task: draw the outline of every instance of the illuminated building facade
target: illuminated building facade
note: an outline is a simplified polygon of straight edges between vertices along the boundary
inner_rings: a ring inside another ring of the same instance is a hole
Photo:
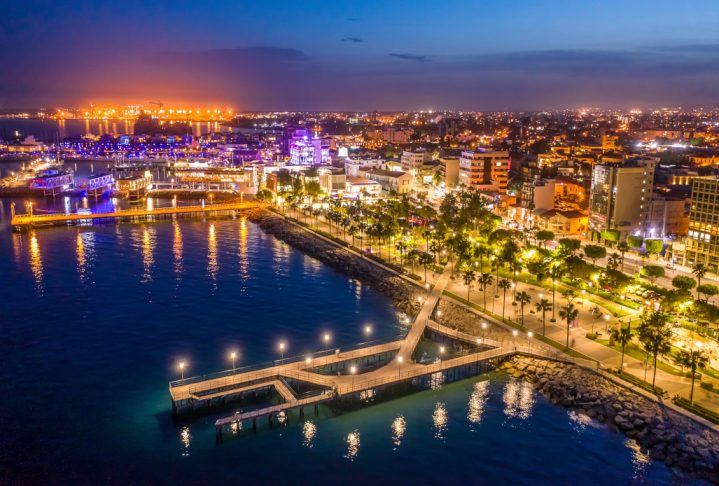
[[[698,263],[703,263],[709,267],[715,272],[719,271],[719,179],[693,179],[688,234],[684,254],[684,264],[689,266]]]
[[[508,151],[485,151],[480,149],[476,151],[464,151],[459,159],[459,184],[468,187],[481,191],[492,191],[502,194],[506,193],[509,168],[510,164]]]

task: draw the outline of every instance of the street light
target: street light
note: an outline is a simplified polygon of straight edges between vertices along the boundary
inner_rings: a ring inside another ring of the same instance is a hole
[[[323,340],[325,345],[325,351],[329,350],[328,349],[329,342],[331,338],[330,334],[329,333],[325,333],[323,336]]]
[[[186,364],[184,361],[180,361],[182,362],[179,362],[178,366],[181,372],[181,379],[184,379],[184,371]]]
[[[512,332],[514,345],[514,349],[516,350],[516,338],[518,334],[518,332],[517,330],[513,330]]]
[[[352,365],[350,368],[350,372],[352,376],[352,391],[354,391],[354,377],[357,371],[357,369],[355,365]]]
[[[229,356],[232,361],[232,367],[233,371],[235,370],[236,366],[235,367],[237,355],[238,354],[234,351],[232,351]]]
[[[440,346],[439,350],[440,356],[440,370],[442,370],[443,366],[443,361],[442,357],[444,356],[445,351],[446,351],[444,346]]]
[[[371,325],[365,325],[364,328],[364,334],[369,337],[371,335],[372,331],[373,330]]]
[[[532,331],[528,331],[527,333],[528,343],[530,354],[531,352],[531,341],[533,337],[533,333]]]
[[[284,355],[286,347],[286,343],[283,341],[279,343],[279,349],[281,353],[281,359],[284,360]]]
[[[482,322],[481,324],[482,332],[482,340],[484,343],[485,339],[485,335],[487,327],[487,323],[486,322]]]
[[[401,365],[403,361],[403,357],[402,356],[398,356],[397,358],[398,366],[398,379],[400,379],[401,375]]]

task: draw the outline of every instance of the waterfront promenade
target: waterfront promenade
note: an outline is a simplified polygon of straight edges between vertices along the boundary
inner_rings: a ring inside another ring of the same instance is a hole
[[[11,223],[13,227],[20,227],[54,225],[62,224],[73,221],[85,221],[107,219],[123,219],[197,213],[206,213],[218,211],[243,210],[265,207],[265,204],[258,202],[237,201],[233,202],[204,205],[180,206],[157,208],[142,208],[122,209],[111,212],[99,213],[72,213],[16,214],[12,215]]]

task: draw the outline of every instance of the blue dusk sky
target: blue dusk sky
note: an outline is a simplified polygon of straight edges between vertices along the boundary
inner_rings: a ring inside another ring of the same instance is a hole
[[[113,2],[68,0],[9,2],[0,5],[0,107],[84,106],[91,102],[186,102],[204,106],[219,104],[241,110],[416,110],[420,109],[513,110],[568,108],[581,106],[638,107],[719,103],[719,2],[704,0],[685,3],[661,0],[499,0],[237,1],[133,1]]]

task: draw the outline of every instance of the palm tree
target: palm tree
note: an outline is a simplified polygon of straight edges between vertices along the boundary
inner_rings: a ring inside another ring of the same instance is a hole
[[[506,294],[507,290],[511,287],[511,282],[507,279],[501,279],[498,283],[498,287],[502,289],[504,294],[503,296],[502,317],[503,322],[505,317],[506,298]]]
[[[668,316],[660,311],[656,311],[651,314],[643,318],[638,330],[639,339],[647,353],[651,354],[653,358],[654,371],[652,385],[655,386],[657,363],[657,358],[659,354],[665,354],[669,352],[671,348],[671,342],[672,330],[667,326]]]
[[[566,343],[566,347],[569,348],[569,339],[570,325],[577,317],[579,312],[572,303],[568,303],[560,309],[559,314],[561,319],[565,319],[567,324]]]
[[[697,298],[699,298],[699,291],[698,289],[701,285],[701,279],[705,276],[708,271],[708,267],[703,263],[695,263],[692,267],[692,273],[697,279]]]
[[[475,273],[471,268],[467,268],[463,270],[463,280],[465,284],[467,287],[467,301],[470,302],[470,295],[471,285],[475,278]]]
[[[491,273],[481,273],[478,277],[478,282],[483,292],[483,305],[485,309],[487,308],[486,303],[486,291],[487,287],[491,285],[493,281],[493,277]]]
[[[709,363],[709,359],[704,351],[691,349],[693,350],[681,350],[677,352],[675,360],[678,364],[691,370],[691,387],[689,400],[691,405],[693,402],[693,393],[695,381],[696,369],[702,369]]]
[[[556,284],[556,280],[560,278],[565,274],[564,269],[559,262],[556,261],[551,264],[550,270],[550,276],[552,280],[552,316],[551,321],[554,322],[555,320],[555,298]]]
[[[521,327],[524,328],[524,319],[523,321],[524,313],[524,308],[525,304],[531,303],[531,296],[525,291],[521,291],[516,294],[515,299],[520,305]]]
[[[551,310],[552,306],[548,300],[544,298],[542,298],[535,304],[535,308],[537,312],[542,312],[542,335],[545,336],[545,323],[546,311]]]
[[[610,255],[609,256],[607,260],[607,267],[610,269],[615,270],[620,264],[622,260],[619,254],[615,252]]]
[[[625,253],[631,249],[626,241],[621,241],[623,242],[618,243],[617,249],[621,254],[621,270],[623,273],[624,257]]]
[[[489,255],[491,252],[489,248],[485,245],[477,244],[474,250],[474,254],[475,258],[479,258],[480,266],[480,273],[484,273],[483,270],[483,263],[484,257]]]
[[[621,352],[620,373],[623,372],[623,363],[625,350],[625,346],[631,341],[631,323],[626,327],[621,326],[617,328],[613,328],[611,332],[611,339],[621,345]]]
[[[424,276],[425,284],[427,281],[427,266],[433,263],[434,263],[434,259],[431,254],[425,252],[421,252],[419,256],[419,264],[423,265],[424,267]]]

